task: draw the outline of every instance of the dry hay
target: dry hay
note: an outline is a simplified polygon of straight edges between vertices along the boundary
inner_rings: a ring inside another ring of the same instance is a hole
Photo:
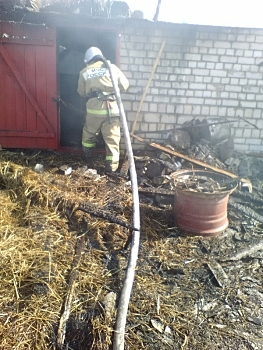
[[[0,350],[13,349],[55,349],[59,322],[67,294],[77,250],[81,239],[85,236],[85,246],[77,269],[76,282],[65,341],[65,349],[91,349],[106,350],[111,348],[116,311],[115,307],[107,316],[105,298],[111,292],[116,293],[118,301],[125,272],[129,251],[124,249],[129,233],[129,229],[75,209],[82,203],[88,203],[115,215],[124,222],[132,223],[132,199],[129,187],[125,180],[102,176],[98,178],[85,175],[81,168],[84,164],[80,157],[70,157],[51,153],[27,154],[2,152],[0,168],[0,196],[1,202],[0,253],[1,257],[0,344]],[[209,250],[219,255],[230,247],[229,238],[213,239],[206,241],[199,237],[181,237],[173,223],[171,211],[158,208],[141,202],[141,244],[127,321],[125,349],[185,349],[251,349],[262,340],[262,326],[248,321],[248,315],[256,321],[261,318],[260,295],[244,293],[251,281],[245,279],[240,285],[235,268],[245,276],[251,265],[237,267],[233,264],[222,263],[232,285],[225,288],[219,287],[207,266],[209,259]],[[253,270],[258,286],[262,286],[262,266],[260,260]],[[58,168],[65,163],[74,170],[69,177],[59,173]],[[35,163],[44,163],[45,172],[39,174],[33,171]]]

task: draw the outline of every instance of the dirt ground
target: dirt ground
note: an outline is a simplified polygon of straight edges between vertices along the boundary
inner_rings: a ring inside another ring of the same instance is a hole
[[[132,195],[128,178],[95,174],[87,169],[99,169],[104,165],[101,158],[87,162],[82,156],[47,152],[2,150],[0,154],[0,190],[1,204],[0,253],[1,257],[0,350],[22,349],[56,349],[60,321],[71,286],[72,303],[67,321],[63,348],[68,350],[111,349],[118,303],[130,250],[129,240],[132,217]],[[141,235],[139,255],[126,324],[125,349],[133,350],[146,349],[152,350],[169,349],[198,350],[213,349],[224,350],[263,349],[263,241],[262,237],[263,211],[262,183],[263,179],[263,157],[249,157],[244,160],[243,176],[248,175],[253,185],[253,194],[236,190],[231,196],[228,210],[229,226],[221,235],[207,239],[200,236],[193,237],[185,236],[175,222],[172,207],[158,205],[151,194],[140,193]]]

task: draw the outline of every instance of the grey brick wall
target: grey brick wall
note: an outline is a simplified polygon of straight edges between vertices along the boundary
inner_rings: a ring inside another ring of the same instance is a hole
[[[235,141],[235,149],[244,152],[263,152],[263,101],[262,97],[263,89],[263,66],[259,65],[263,62],[263,29],[236,28],[172,24],[142,21],[128,24],[122,27],[120,50],[120,67],[129,79],[130,83],[129,91],[122,96],[128,122],[132,126],[141,99],[163,40],[166,39],[166,44],[141,110],[136,126],[135,131],[146,131],[165,130],[181,125],[195,117],[201,119],[208,117],[226,117],[237,121],[231,125]],[[163,140],[161,134],[142,134],[141,137],[159,142]],[[239,116],[245,118],[257,126],[259,130],[241,120]],[[142,144],[134,141],[134,148],[141,148]]]

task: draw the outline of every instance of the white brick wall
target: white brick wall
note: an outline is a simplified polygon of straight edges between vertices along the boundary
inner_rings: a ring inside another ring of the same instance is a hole
[[[147,21],[135,22],[126,21],[122,29],[120,53],[120,67],[129,79],[130,85],[128,92],[122,95],[126,114],[130,125],[132,125],[142,96],[163,40],[166,39],[166,44],[144,102],[136,124],[136,131],[151,131],[176,127],[193,118],[219,117],[236,118],[237,122],[233,123],[232,132],[235,138],[235,149],[241,151],[248,152],[252,151],[263,152],[263,66],[258,65],[263,62],[263,29],[216,27],[172,24],[168,23],[155,23]],[[160,142],[161,134],[142,134],[142,137]],[[239,116],[245,118],[257,126],[259,130],[241,120]],[[140,144],[136,141],[135,148],[139,148]]]

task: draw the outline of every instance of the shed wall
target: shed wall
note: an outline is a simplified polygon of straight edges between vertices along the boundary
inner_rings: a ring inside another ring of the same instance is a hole
[[[141,99],[163,40],[165,39],[166,43],[158,65],[138,118],[135,129],[140,132],[170,129],[194,118],[202,119],[208,117],[225,117],[238,120],[231,125],[235,140],[235,149],[244,152],[263,152],[263,126],[262,103],[263,82],[262,78],[263,66],[263,29],[254,29],[202,26],[177,24],[156,28],[155,23],[149,23],[145,26],[123,27],[121,42],[120,66],[130,81],[130,87],[128,93],[122,96],[129,123],[132,127]],[[141,134],[142,137],[158,141],[162,140],[162,134]],[[251,123],[257,125],[258,129],[238,118],[243,117]],[[143,146],[135,141],[134,148]]]

